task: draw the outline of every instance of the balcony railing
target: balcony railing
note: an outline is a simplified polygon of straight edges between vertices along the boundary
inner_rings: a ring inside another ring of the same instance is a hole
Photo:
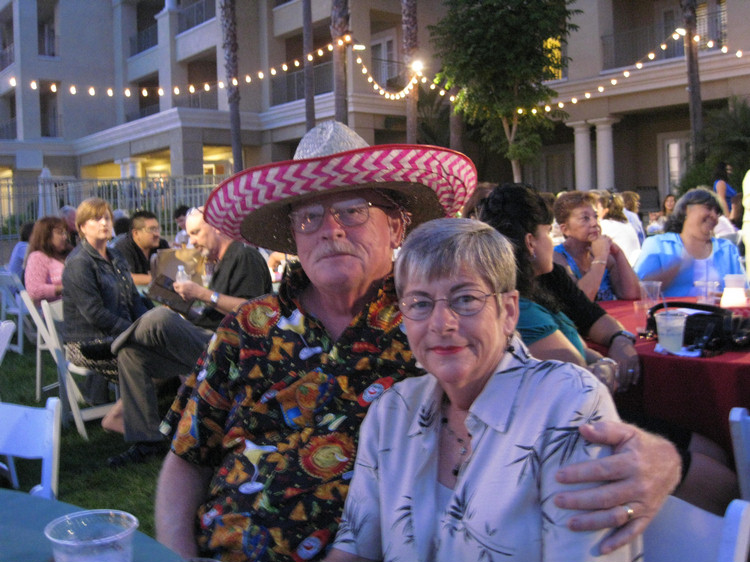
[[[173,102],[176,107],[183,107],[214,110],[218,109],[218,91],[214,89],[210,91],[199,90],[194,93],[181,94],[173,98]]]
[[[215,17],[216,15],[216,5],[215,0],[200,0],[182,9],[179,14],[178,25],[178,32],[181,33]]]
[[[272,77],[271,86],[271,105],[278,105],[305,98],[304,83],[304,70],[300,70],[276,75]],[[314,94],[316,95],[331,92],[333,89],[333,63],[329,61],[314,66]]]
[[[12,43],[5,48],[0,51],[0,70],[2,70],[14,63],[14,44]]]
[[[684,56],[683,36],[678,36],[677,41],[672,37],[673,29],[665,29],[663,25],[654,25],[634,29],[602,37],[603,61],[603,68],[608,69],[629,66],[640,60],[644,60],[650,52],[654,54],[654,60],[662,60]],[[726,42],[726,10],[719,10],[714,12],[698,14],[697,23],[697,32],[700,36],[699,49],[706,51],[720,49]]]
[[[7,140],[15,140],[17,137],[16,120],[17,119],[13,118],[0,123],[0,139]]]
[[[138,32],[135,36],[130,38],[130,56],[133,56],[148,49],[157,45],[158,43],[158,28],[157,24],[155,24]]]

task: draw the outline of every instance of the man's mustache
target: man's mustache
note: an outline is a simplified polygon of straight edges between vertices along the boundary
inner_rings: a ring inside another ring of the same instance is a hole
[[[357,255],[354,246],[350,243],[346,241],[333,241],[317,246],[311,255],[311,260],[319,260],[330,256],[346,254],[353,255]]]

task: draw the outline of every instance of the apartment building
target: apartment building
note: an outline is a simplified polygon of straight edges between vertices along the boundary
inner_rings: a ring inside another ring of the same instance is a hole
[[[0,186],[33,183],[45,167],[53,177],[102,178],[152,178],[230,173],[232,167],[227,96],[220,83],[226,82],[218,0],[0,0]],[[524,179],[546,190],[604,188],[641,189],[660,200],[678,181],[689,151],[687,73],[681,38],[671,38],[681,23],[680,0],[578,0],[577,31],[572,34],[566,50],[572,61],[563,76],[552,84],[568,115],[536,163],[525,166]],[[302,62],[302,0],[236,0],[242,137],[245,166],[288,158],[304,132],[305,114]],[[396,91],[408,73],[401,62],[401,9],[400,0],[350,0],[352,43],[365,46],[362,52],[347,46],[346,68],[348,123],[371,143],[404,141],[405,103],[379,94],[374,83]],[[750,3],[746,0],[708,0],[699,4],[698,23],[702,98],[706,109],[717,106],[732,97],[750,94]],[[334,111],[329,0],[312,0],[316,119],[332,118]],[[442,0],[418,0],[419,50],[430,78],[438,68],[431,58],[428,26],[443,15]]]
[[[651,205],[657,204],[676,185],[685,169],[686,159],[691,148],[686,66],[683,37],[675,33],[683,24],[679,0],[579,0],[574,6],[583,12],[574,20],[580,28],[570,36],[567,53],[572,59],[565,76],[551,85],[559,93],[553,104],[562,103],[568,116],[557,131],[557,138],[545,147],[540,162],[526,167],[525,179],[554,192],[563,188],[640,190],[647,194]],[[743,0],[709,0],[698,4],[698,20],[699,66],[702,98],[705,111],[720,106],[733,97],[748,97],[750,93],[750,2]]]
[[[35,181],[44,167],[55,177],[106,178],[149,178],[230,173],[232,162],[226,83],[219,0],[0,0],[0,178]],[[301,0],[236,0],[242,141],[246,166],[290,157],[305,128]],[[405,102],[387,99],[373,88],[373,83],[398,90],[406,75],[398,53],[401,43],[401,8],[399,0],[350,2],[352,44],[346,48],[348,121],[369,142],[403,141],[405,124]],[[331,119],[334,112],[330,22],[331,0],[312,0],[316,119]],[[426,26],[435,22],[441,13],[440,0],[419,1],[420,45],[429,46]],[[353,44],[365,46],[363,51],[354,51]]]

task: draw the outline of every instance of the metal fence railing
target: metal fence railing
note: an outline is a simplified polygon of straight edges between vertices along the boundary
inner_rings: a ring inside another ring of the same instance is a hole
[[[0,240],[16,240],[21,224],[35,221],[41,215],[58,214],[59,208],[65,205],[75,206],[88,197],[100,197],[108,201],[113,209],[122,209],[131,213],[137,210],[149,210],[158,216],[165,239],[176,235],[176,227],[172,218],[174,209],[181,205],[198,206],[203,204],[211,190],[227,176],[200,176],[112,179],[39,178],[38,182],[26,184],[7,179],[0,180]]]

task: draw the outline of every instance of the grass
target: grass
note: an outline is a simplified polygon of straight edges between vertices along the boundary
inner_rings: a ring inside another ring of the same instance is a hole
[[[154,523],[153,510],[156,482],[162,459],[158,457],[151,458],[148,462],[111,470],[105,460],[110,456],[124,450],[127,446],[120,434],[106,433],[97,419],[86,424],[89,442],[79,435],[72,420],[63,427],[61,439],[58,499],[88,509],[110,508],[124,510],[136,516],[140,521],[139,531],[154,537]],[[35,399],[35,345],[27,340],[24,345],[24,354],[20,355],[10,351],[5,354],[0,371],[0,395],[3,401],[39,407],[43,406],[48,396],[57,395],[57,389],[51,390],[37,403]],[[16,459],[21,490],[27,491],[39,482],[40,461]],[[50,354],[43,351],[44,384],[53,383],[57,378],[56,369]]]

